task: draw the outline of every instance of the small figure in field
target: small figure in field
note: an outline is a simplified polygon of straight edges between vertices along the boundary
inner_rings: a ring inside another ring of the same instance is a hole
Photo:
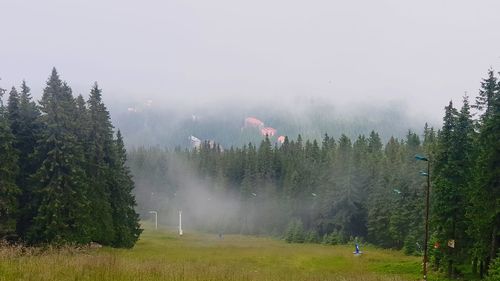
[[[219,232],[218,236],[220,237],[218,238],[222,240],[223,238],[223,233],[221,232]]]
[[[354,255],[358,255],[362,254],[362,251],[360,251],[358,243],[356,243],[355,246],[355,251],[353,253]]]

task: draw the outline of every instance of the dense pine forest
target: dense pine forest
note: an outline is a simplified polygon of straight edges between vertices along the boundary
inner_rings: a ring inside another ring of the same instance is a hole
[[[13,242],[23,242],[29,244],[84,244],[94,242],[115,247],[133,247],[141,232],[138,221],[139,217],[134,208],[136,204],[132,191],[134,187],[130,171],[126,165],[126,151],[120,131],[115,132],[108,111],[101,98],[101,90],[96,83],[92,88],[87,102],[81,95],[74,97],[68,84],[61,79],[54,68],[39,102],[33,101],[28,85],[23,81],[19,89],[13,87],[8,94],[8,101],[5,106],[1,97],[8,91],[1,89],[0,104],[0,237]]]
[[[287,137],[282,144],[272,143],[267,136],[258,144],[250,143],[242,147],[223,148],[212,142],[204,142],[199,148],[190,150],[155,147],[140,147],[131,151],[129,161],[138,189],[136,193],[141,212],[145,214],[152,209],[174,215],[180,209],[192,215],[198,227],[215,232],[272,235],[285,238],[289,242],[345,243],[351,240],[364,241],[386,248],[403,249],[406,254],[422,255],[424,244],[425,187],[429,176],[431,181],[430,234],[429,250],[433,269],[445,272],[450,276],[461,276],[464,272],[483,277],[499,252],[500,228],[500,83],[495,72],[491,69],[482,81],[478,95],[472,103],[466,95],[459,109],[451,101],[445,108],[442,126],[438,131],[426,125],[420,133],[409,131],[404,139],[392,138],[384,144],[376,131],[351,139],[345,135],[335,139],[325,134],[322,140],[306,140],[299,136],[293,139]],[[415,155],[424,155],[429,163],[416,160]],[[227,205],[228,197],[236,202],[234,206]]]

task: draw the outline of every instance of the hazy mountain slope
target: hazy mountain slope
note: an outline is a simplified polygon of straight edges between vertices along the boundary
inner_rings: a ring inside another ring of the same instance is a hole
[[[372,130],[378,131],[384,141],[391,136],[402,137],[410,130],[420,131],[425,123],[433,120],[426,120],[423,116],[417,120],[409,114],[403,106],[391,105],[366,106],[360,105],[348,108],[314,100],[301,100],[291,104],[282,104],[261,102],[263,105],[239,105],[224,104],[193,107],[189,110],[178,111],[174,106],[164,107],[155,104],[150,101],[143,104],[130,106],[117,104],[113,106],[114,123],[121,129],[128,146],[155,145],[172,147],[176,146],[185,147],[190,147],[189,136],[194,136],[202,140],[213,140],[226,148],[232,145],[240,146],[249,142],[260,142],[263,137],[258,128],[245,128],[244,121],[246,117],[255,117],[262,121],[265,125],[276,129],[278,133],[271,139],[275,142],[280,135],[295,137],[300,134],[305,138],[314,138],[319,139],[326,133],[336,138],[343,134],[353,138],[360,134],[368,134]]]

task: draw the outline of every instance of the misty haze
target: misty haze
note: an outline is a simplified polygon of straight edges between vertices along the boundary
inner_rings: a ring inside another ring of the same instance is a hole
[[[500,36],[495,35],[500,24],[499,1],[348,1],[177,1],[66,1],[0,0],[0,280],[441,280],[500,280]]]

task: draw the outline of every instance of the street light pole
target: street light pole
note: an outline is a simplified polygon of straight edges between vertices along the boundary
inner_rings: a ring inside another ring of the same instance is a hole
[[[424,246],[423,269],[423,280],[427,281],[427,272],[428,252],[428,248],[429,226],[429,216],[430,194],[430,163],[429,159],[425,157],[420,155],[416,155],[415,158],[418,160],[427,162],[427,172],[421,172],[421,175],[427,177],[426,195],[425,218],[425,231]]]
[[[157,221],[158,216],[157,211],[150,211],[148,212],[155,215],[155,230],[157,230],[158,224],[158,219]]]
[[[427,164],[427,180],[426,201],[426,211],[425,226],[424,255],[424,280],[427,280],[427,271],[428,253],[428,249],[429,229],[429,215],[430,195],[430,162],[428,159]]]

